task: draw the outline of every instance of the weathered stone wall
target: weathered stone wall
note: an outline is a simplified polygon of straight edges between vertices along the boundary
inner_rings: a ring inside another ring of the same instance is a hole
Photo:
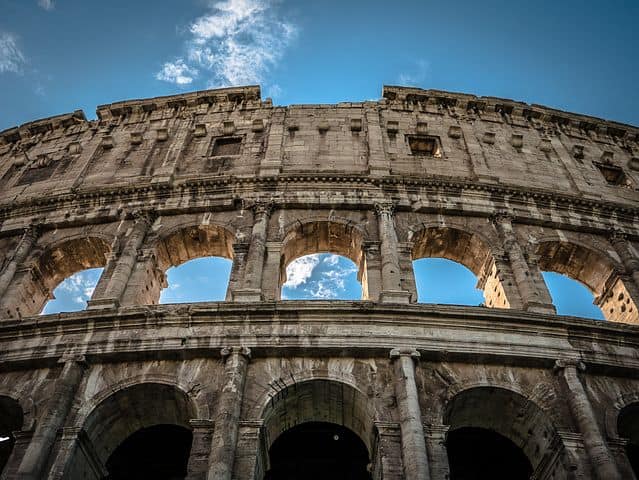
[[[99,107],[97,121],[87,121],[81,112],[41,120],[0,133],[0,400],[19,426],[3,479],[103,478],[107,456],[134,430],[159,423],[179,424],[193,433],[188,479],[261,479],[268,466],[268,446],[286,429],[308,420],[344,424],[366,443],[374,479],[448,479],[447,432],[464,427],[490,428],[522,448],[539,479],[634,478],[616,422],[623,409],[638,402],[639,250],[637,128],[513,101],[389,86],[379,102],[280,107],[261,100],[258,86],[125,102]],[[322,251],[345,255],[357,264],[364,297],[360,302],[280,302],[286,266],[298,256]],[[208,254],[228,258],[233,262],[226,302],[157,306],[168,268]],[[418,305],[412,261],[424,257],[444,257],[464,264],[477,276],[486,307]],[[565,273],[590,287],[608,322],[556,316],[541,271]],[[82,268],[105,267],[87,311],[36,317],[60,280]]]

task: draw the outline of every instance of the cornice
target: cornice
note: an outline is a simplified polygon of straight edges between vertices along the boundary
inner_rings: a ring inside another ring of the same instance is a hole
[[[639,327],[571,317],[533,314],[521,311],[455,306],[429,305],[391,305],[347,301],[313,302],[296,301],[243,303],[228,302],[146,306],[42,316],[0,321],[0,344],[4,344],[0,358],[0,369],[10,369],[21,363],[32,369],[37,363],[50,364],[69,349],[69,342],[73,343],[73,350],[97,361],[120,361],[124,358],[175,357],[219,356],[219,348],[239,342],[251,349],[256,357],[286,352],[298,355],[322,355],[387,356],[390,349],[410,341],[426,359],[468,362],[481,362],[552,368],[556,359],[569,352],[588,364],[589,371],[625,376],[638,374],[639,362],[627,352],[634,352],[639,345]],[[308,341],[301,341],[297,332],[282,336],[274,345],[269,327],[276,324],[280,328],[285,325],[299,327]],[[518,342],[480,341],[491,333],[491,338],[514,335]],[[428,331],[460,331],[459,337],[448,334],[441,338]],[[250,313],[252,329],[247,331],[246,316]],[[126,341],[119,342],[113,332],[119,332]],[[135,340],[128,335],[130,330],[136,330]],[[578,345],[581,341],[585,347],[582,352]],[[395,334],[387,335],[390,327]],[[414,334],[417,329],[425,335]]]
[[[426,188],[441,193],[462,191],[468,193],[488,194],[493,202],[498,196],[507,201],[510,209],[517,204],[525,206],[532,201],[536,207],[545,207],[590,215],[596,210],[598,215],[615,216],[617,221],[631,223],[639,216],[639,206],[560,193],[548,190],[499,184],[491,184],[433,176],[398,176],[376,177],[368,175],[299,173],[274,176],[255,176],[249,177],[225,176],[191,179],[179,179],[171,183],[149,183],[113,185],[84,190],[80,189],[53,195],[39,196],[28,199],[8,202],[0,206],[0,221],[27,215],[41,215],[47,212],[62,210],[75,206],[79,208],[92,206],[92,202],[98,200],[101,210],[108,209],[109,202],[114,206],[126,201],[145,201],[176,197],[191,189],[197,189],[200,196],[203,189],[209,189],[211,194],[229,197],[225,203],[227,208],[233,208],[233,192],[242,186],[257,191],[262,187],[278,185],[280,190],[290,192],[290,187],[282,187],[286,184],[315,184],[344,185],[350,188],[353,184],[381,191],[379,196],[383,196],[385,187],[401,187],[407,190]],[[410,205],[397,204],[397,211],[413,210]],[[283,194],[278,206],[286,208],[286,200]],[[370,197],[372,210],[374,202],[381,199]],[[445,212],[446,208],[442,206],[441,211]]]

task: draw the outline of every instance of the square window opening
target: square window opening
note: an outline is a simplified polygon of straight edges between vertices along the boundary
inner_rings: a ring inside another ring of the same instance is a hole
[[[628,185],[628,180],[622,168],[616,165],[595,163],[595,165],[601,173],[608,184],[618,186],[624,186]]]
[[[440,138],[433,136],[409,136],[408,139],[409,146],[412,154],[418,156],[426,156],[438,158],[442,158],[442,152]]]
[[[235,156],[240,154],[242,139],[241,137],[222,137],[214,139],[212,151],[211,156],[217,157],[220,156]]]

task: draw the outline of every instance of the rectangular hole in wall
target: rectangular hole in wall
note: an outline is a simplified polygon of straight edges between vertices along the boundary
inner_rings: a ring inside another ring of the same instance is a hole
[[[437,158],[441,158],[442,154],[441,149],[441,144],[439,138],[434,136],[409,136],[408,141],[411,152],[413,155],[422,156],[428,156]]]
[[[221,137],[214,140],[211,156],[230,156],[239,155],[242,141],[241,137]]]
[[[618,186],[624,186],[628,184],[627,178],[622,168],[615,165],[609,164],[594,163],[605,179],[608,184]]]

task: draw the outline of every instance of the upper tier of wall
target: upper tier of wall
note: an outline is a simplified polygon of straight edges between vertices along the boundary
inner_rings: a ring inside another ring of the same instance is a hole
[[[273,106],[270,100],[262,101],[259,87],[253,86],[195,92],[159,98],[119,102],[98,107],[96,121],[87,121],[82,111],[43,119],[0,132],[0,212],[40,199],[108,190],[206,181],[226,176],[238,179],[265,179],[280,175],[355,175],[364,179],[416,179],[420,181],[446,181],[566,195],[597,203],[611,203],[635,210],[639,198],[635,191],[639,184],[639,129],[632,126],[503,99],[401,87],[385,87],[381,101],[327,105]]]

